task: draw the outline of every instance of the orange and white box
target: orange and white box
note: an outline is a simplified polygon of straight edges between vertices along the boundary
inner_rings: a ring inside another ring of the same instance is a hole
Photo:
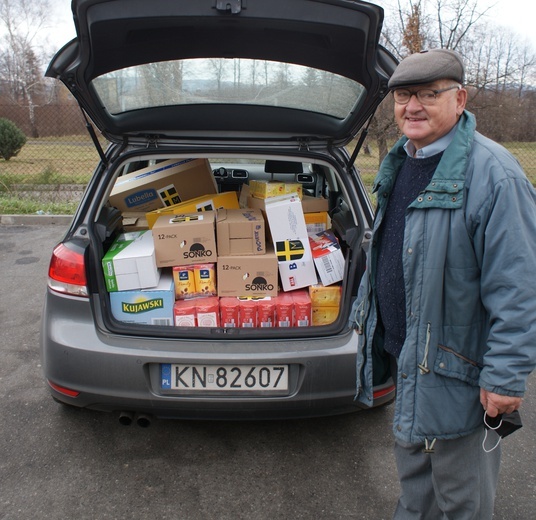
[[[291,293],[281,293],[275,298],[276,308],[276,327],[294,327],[294,300]]]
[[[276,306],[275,301],[272,297],[267,297],[262,299],[257,300],[257,304],[258,326],[262,328],[268,328],[275,327],[276,321]]]
[[[215,295],[210,297],[198,298],[193,300],[196,308],[197,322],[197,327],[219,327],[220,322],[219,317],[219,299]]]
[[[177,300],[174,305],[174,322],[175,326],[194,327],[196,326],[196,309],[195,305],[194,300]]]
[[[244,328],[253,328],[257,327],[258,320],[257,315],[257,303],[255,300],[245,299],[239,299],[239,327]]]
[[[234,297],[220,297],[220,322],[222,327],[227,328],[234,328],[239,326],[239,302],[238,298]]]
[[[304,289],[303,290],[299,290],[291,292],[294,303],[294,322],[296,327],[307,327],[312,325],[312,305],[308,290]]]

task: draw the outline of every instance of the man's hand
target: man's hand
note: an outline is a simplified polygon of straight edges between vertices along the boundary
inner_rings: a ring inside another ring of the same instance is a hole
[[[500,395],[495,393],[489,392],[481,388],[480,391],[480,400],[483,407],[489,417],[495,417],[500,414],[506,413],[510,413],[520,408],[522,401],[522,397],[513,397]]]

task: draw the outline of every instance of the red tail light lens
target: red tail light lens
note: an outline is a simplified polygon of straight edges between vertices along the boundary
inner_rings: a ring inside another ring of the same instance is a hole
[[[64,244],[60,244],[54,249],[49,268],[49,279],[48,284],[51,289],[60,293],[86,297],[88,296],[87,280],[86,280],[84,256],[80,253],[67,248]]]
[[[74,390],[70,389],[56,384],[48,380],[47,381],[51,388],[52,388],[56,391],[66,396],[75,398],[79,396],[81,392]]]
[[[373,396],[374,399],[378,399],[396,391],[396,389],[395,385],[390,385],[392,386],[374,391]]]

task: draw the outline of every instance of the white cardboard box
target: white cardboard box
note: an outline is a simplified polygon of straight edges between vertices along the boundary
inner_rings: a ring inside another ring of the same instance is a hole
[[[160,271],[156,265],[154,241],[151,232],[146,230],[120,234],[102,259],[102,264],[107,290],[111,292],[155,287],[160,282]]]
[[[265,199],[265,210],[267,219],[278,260],[280,280],[284,291],[288,291],[309,286],[318,282],[311,250],[301,202],[297,194],[291,194]]]
[[[315,265],[323,285],[328,286],[343,280],[345,260],[337,239],[331,229],[317,233],[310,233],[309,238]]]

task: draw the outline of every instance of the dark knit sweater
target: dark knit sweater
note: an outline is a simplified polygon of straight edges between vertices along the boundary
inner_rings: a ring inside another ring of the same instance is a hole
[[[402,265],[402,254],[406,211],[408,207],[425,188],[429,183],[443,154],[441,153],[423,159],[407,158],[403,164],[397,176],[380,229],[380,236],[376,284],[380,315],[385,331],[384,350],[394,356],[398,358],[406,336],[406,312],[404,279]]]

